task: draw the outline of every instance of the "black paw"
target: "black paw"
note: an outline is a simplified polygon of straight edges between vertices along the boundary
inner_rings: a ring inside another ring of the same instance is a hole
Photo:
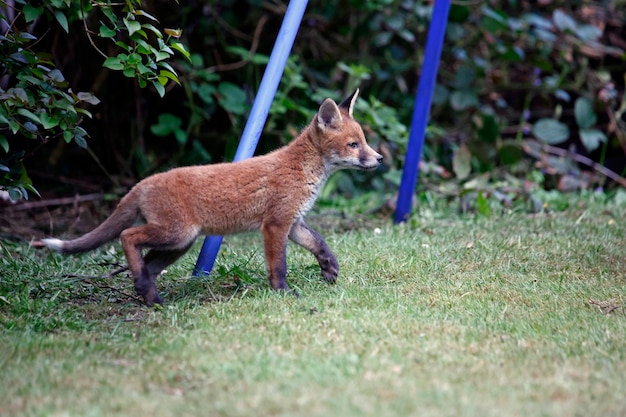
[[[320,265],[323,278],[330,283],[335,283],[337,279],[339,271],[339,266],[337,261],[334,257],[324,260],[320,261]]]
[[[147,280],[143,280],[135,282],[135,289],[137,294],[143,298],[144,302],[148,307],[152,307],[155,304],[163,304],[163,300],[159,295],[155,284]]]

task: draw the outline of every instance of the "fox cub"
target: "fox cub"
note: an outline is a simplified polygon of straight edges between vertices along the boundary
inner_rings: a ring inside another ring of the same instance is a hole
[[[331,174],[340,169],[376,170],[383,158],[367,144],[362,128],[353,118],[353,107],[358,95],[358,89],[338,106],[332,99],[325,99],[311,122],[291,143],[268,154],[233,163],[225,163],[177,168],[150,176],[135,185],[120,202],[110,217],[94,230],[76,239],[67,241],[51,238],[32,243],[37,247],[47,247],[63,253],[80,253],[95,249],[119,236],[134,280],[135,289],[148,306],[163,302],[157,291],[156,278],[161,272],[185,253],[199,235],[221,235],[261,229],[263,237],[267,271],[271,287],[276,290],[287,290],[286,273],[286,247],[288,238],[310,251],[316,258],[326,281],[335,283],[340,268],[336,258],[322,237],[304,222],[304,215],[310,210],[325,182]],[[138,218],[144,219],[145,224],[135,225]],[[144,248],[149,249],[146,255],[141,255]]]

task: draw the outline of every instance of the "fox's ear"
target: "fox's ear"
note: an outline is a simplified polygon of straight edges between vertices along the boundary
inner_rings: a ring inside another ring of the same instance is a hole
[[[337,127],[341,124],[343,120],[341,114],[337,105],[332,99],[327,98],[321,105],[318,112],[317,117],[318,126],[323,130],[329,127]]]
[[[353,113],[353,108],[359,93],[359,89],[357,88],[352,94],[352,95],[347,98],[343,101],[340,103],[339,107],[347,110],[350,117],[352,117]]]

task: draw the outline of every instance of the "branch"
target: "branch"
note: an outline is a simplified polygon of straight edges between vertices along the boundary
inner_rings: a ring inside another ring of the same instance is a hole
[[[83,6],[83,0],[81,0],[80,3],[81,12],[82,16],[83,26],[88,39],[93,48],[104,58],[106,59],[109,57],[97,47],[91,36],[90,31],[87,26],[86,18]]]
[[[69,197],[52,199],[22,203],[17,205],[10,206],[5,208],[5,210],[14,211],[21,211],[51,206],[72,205],[81,202],[91,201],[95,201],[103,199],[103,195],[99,193],[96,193],[79,196]]]
[[[247,59],[244,59],[235,63],[219,65],[212,66],[206,69],[206,70],[210,72],[225,71],[235,70],[241,68],[247,64],[251,60]],[[251,47],[248,54],[250,56],[254,55],[258,46],[261,32],[263,27],[269,18],[264,14],[260,19],[255,31]]]
[[[522,146],[523,150],[529,155],[537,159],[541,159],[543,155],[541,152],[542,151],[548,154],[564,157],[569,157],[573,160],[589,167],[618,183],[624,187],[626,187],[626,178],[621,177],[620,175],[585,156],[572,152],[568,150],[549,145],[543,144],[536,142],[542,150],[538,151],[525,142]]]

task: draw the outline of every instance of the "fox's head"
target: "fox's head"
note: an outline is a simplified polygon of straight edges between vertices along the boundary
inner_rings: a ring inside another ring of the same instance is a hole
[[[365,170],[373,170],[377,168],[384,158],[367,144],[362,128],[353,118],[353,112],[354,104],[358,96],[358,88],[352,95],[338,105],[330,97],[322,103],[314,120],[316,134],[321,151],[328,168],[332,171],[347,168]]]

